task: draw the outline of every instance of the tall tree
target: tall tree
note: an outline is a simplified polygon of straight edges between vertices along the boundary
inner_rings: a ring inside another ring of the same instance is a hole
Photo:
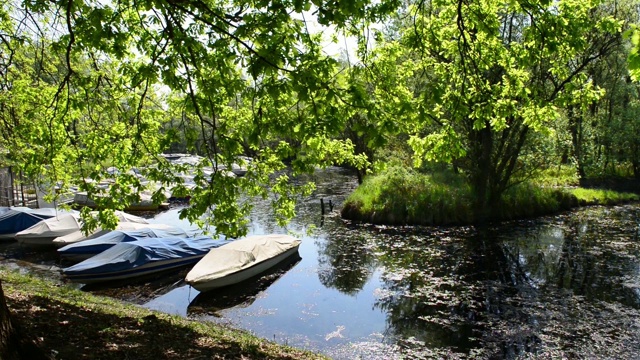
[[[50,186],[68,186],[76,179],[90,179],[79,184],[105,208],[122,208],[137,200],[145,185],[127,171],[134,167],[143,168],[147,178],[162,185],[153,189],[155,201],[161,201],[167,187],[181,183],[180,170],[157,155],[178,139],[184,139],[188,151],[198,152],[206,157],[196,172],[197,187],[190,191],[191,203],[180,215],[194,222],[213,225],[217,231],[233,236],[247,233],[242,219],[250,211],[251,201],[243,201],[244,196],[273,196],[278,221],[284,222],[293,215],[293,196],[312,188],[296,186],[282,171],[286,160],[295,175],[335,163],[349,163],[360,168],[366,164],[366,157],[353,154],[353,142],[341,138],[346,120],[353,114],[349,100],[353,92],[337,75],[340,70],[338,61],[322,53],[323,38],[309,29],[306,19],[313,16],[321,25],[344,26],[347,20],[378,19],[396,5],[396,1],[338,3],[331,1],[261,1],[245,0],[176,2],[172,0],[104,2],[69,0],[50,2],[5,2],[3,6],[3,54],[13,54],[12,38],[18,37],[42,44],[43,53],[54,59],[54,71],[45,91],[35,88],[34,73],[21,73],[15,60],[7,69],[7,75],[24,77],[24,91],[20,92],[12,78],[4,82],[13,86],[2,95],[16,99],[15,93],[37,95],[34,102],[15,102],[12,106],[23,111],[10,116],[23,125],[17,139],[6,137],[16,161],[29,175]],[[217,169],[230,166],[246,153],[256,155],[246,177],[230,178]],[[95,185],[100,181],[113,176],[113,166],[119,170],[107,194]],[[163,132],[164,124],[173,119],[188,125]],[[164,102],[158,95],[157,91],[172,92],[173,100]],[[200,170],[205,166],[214,166],[213,176]],[[180,129],[186,130],[182,137],[175,136]]]
[[[479,221],[486,217],[492,206],[498,205],[501,195],[528,170],[520,156],[532,132],[548,133],[550,123],[559,117],[559,109],[577,99],[589,101],[600,94],[584,71],[588,65],[607,54],[619,41],[622,22],[611,15],[595,16],[608,3],[600,1],[506,1],[494,0],[472,1],[419,1],[410,6],[411,25],[406,27],[403,38],[385,43],[383,47],[401,47],[412,54],[405,59],[415,63],[415,71],[422,77],[420,91],[414,106],[419,114],[412,123],[413,135],[410,141],[419,162],[423,160],[453,162],[467,174],[476,194],[476,210]]]

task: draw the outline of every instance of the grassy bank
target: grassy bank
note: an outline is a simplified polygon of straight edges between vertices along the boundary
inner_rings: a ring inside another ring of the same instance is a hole
[[[378,224],[397,225],[454,225],[473,224],[476,220],[472,207],[473,201],[472,190],[461,176],[451,173],[421,174],[408,168],[394,167],[374,176],[368,177],[346,200],[342,209],[342,218]],[[550,178],[539,181],[520,184],[509,189],[504,195],[500,204],[492,209],[489,221],[504,221],[553,214],[579,206],[594,205],[611,205],[640,200],[639,194],[602,189],[589,189],[572,186],[578,180],[569,177],[560,179],[567,185],[555,184],[549,185]]]
[[[107,298],[92,295],[52,281],[0,268],[3,288],[10,310],[29,334],[40,339],[44,349],[53,353],[56,359],[244,359],[324,359],[319,355],[289,347],[279,345],[253,336],[246,332],[231,329],[210,323],[193,321],[153,311]]]

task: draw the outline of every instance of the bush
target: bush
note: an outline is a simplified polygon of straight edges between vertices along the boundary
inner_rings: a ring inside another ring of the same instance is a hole
[[[445,169],[429,174],[421,174],[408,167],[393,166],[376,175],[370,176],[347,199],[342,210],[342,218],[371,223],[393,225],[451,225],[472,224],[476,220],[473,207],[474,199],[471,189],[464,177],[449,170]],[[609,205],[640,200],[640,196],[630,193],[621,193],[610,190],[572,189],[539,185],[537,179],[535,184],[531,182],[516,185],[504,193],[498,205],[491,210],[488,221],[501,221],[519,219],[552,214],[568,210],[576,206],[599,204]],[[567,171],[565,180],[573,178]]]
[[[470,189],[462,177],[451,172],[442,172],[434,174],[420,174],[409,168],[397,166],[393,166],[376,175],[368,177],[345,202],[342,211],[343,218],[380,224],[399,225],[411,224],[418,225],[464,224],[473,222],[471,194]]]

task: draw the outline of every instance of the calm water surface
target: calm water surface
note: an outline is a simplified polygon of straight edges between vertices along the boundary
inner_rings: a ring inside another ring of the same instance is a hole
[[[355,177],[339,168],[316,174],[317,191],[299,204],[297,217],[286,229],[277,227],[266,202],[259,202],[251,219],[250,234],[296,232],[302,237],[299,255],[260,277],[227,289],[200,294],[182,281],[186,271],[142,284],[91,288],[85,290],[135,302],[146,307],[195,319],[231,325],[278,342],[321,352],[337,359],[367,359],[457,357],[501,358],[532,357],[555,358],[640,358],[640,207],[633,205],[617,207],[593,207],[558,216],[504,224],[483,229],[468,227],[442,228],[390,227],[351,224],[340,219],[338,211],[344,198],[356,186]],[[6,245],[2,250],[6,256],[28,260],[45,269],[55,269],[58,264],[54,254],[43,255]],[[178,218],[179,206],[150,217],[153,222],[191,227]],[[334,203],[333,211],[323,217],[320,213],[320,198]],[[310,236],[306,233],[311,227],[317,228]]]

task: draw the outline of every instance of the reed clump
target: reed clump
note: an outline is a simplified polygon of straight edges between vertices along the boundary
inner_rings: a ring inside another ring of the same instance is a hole
[[[422,173],[408,167],[394,166],[368,177],[364,181],[346,200],[342,209],[342,217],[346,219],[377,224],[394,225],[465,225],[477,223],[477,218],[473,206],[475,199],[473,191],[464,176],[445,169],[428,173]],[[492,207],[490,213],[482,219],[491,222],[519,219],[553,214],[579,206],[594,205],[610,205],[640,200],[637,194],[598,189],[586,189],[574,187],[575,178],[567,173],[561,178],[572,180],[563,186],[555,181],[551,186],[548,181],[528,181],[510,187],[503,195],[500,201]]]

